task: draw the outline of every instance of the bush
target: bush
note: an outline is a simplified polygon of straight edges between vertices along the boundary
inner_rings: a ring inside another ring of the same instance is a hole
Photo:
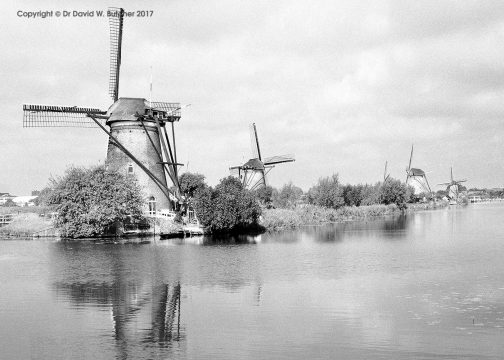
[[[207,227],[213,232],[226,232],[254,228],[257,224],[258,219],[261,214],[261,209],[254,193],[244,188],[239,180],[234,177],[230,176],[222,179],[215,189],[209,188],[202,189],[195,194],[194,202],[194,206],[198,219],[203,226]]]
[[[300,188],[294,185],[290,182],[290,183],[286,184],[278,191],[274,191],[273,196],[273,207],[278,208],[294,208],[299,201],[300,201],[304,191]]]
[[[354,207],[356,206],[349,207],[345,206],[338,209],[338,210],[312,205],[301,206],[294,209],[269,209],[264,212],[263,219],[261,225],[265,227],[268,231],[276,231],[295,228],[305,225],[319,225],[327,223],[343,221],[363,219],[395,214],[399,212],[399,208],[394,204],[389,205],[377,205]]]
[[[405,184],[401,183],[401,181],[390,177],[387,181],[382,184],[380,191],[380,202],[386,205],[391,204],[395,204],[402,210],[406,209],[406,203],[409,199],[408,198],[408,190]]]
[[[339,183],[338,174],[334,174],[330,177],[328,177],[319,179],[318,184],[312,187],[308,192],[308,203],[324,207],[336,209],[344,205],[343,191],[343,187]]]
[[[258,200],[262,206],[266,208],[270,208],[274,206],[273,203],[273,196],[276,191],[270,186],[262,186],[255,190],[255,194]]]
[[[102,166],[88,169],[80,168],[69,168],[64,177],[53,181],[54,186],[47,200],[48,205],[55,205],[55,209],[58,213],[55,224],[63,236],[75,238],[80,237],[90,237],[104,235],[109,228],[130,219],[139,220],[143,218],[142,209],[144,202],[140,188],[135,179],[130,176],[126,177],[118,172],[107,170]]]

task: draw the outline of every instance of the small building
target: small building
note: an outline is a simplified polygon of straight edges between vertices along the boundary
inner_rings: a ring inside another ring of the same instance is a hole
[[[12,201],[18,206],[22,206],[20,207],[27,206],[33,206],[35,205],[34,200],[39,196],[34,196],[28,195],[30,196],[17,196],[12,198]]]

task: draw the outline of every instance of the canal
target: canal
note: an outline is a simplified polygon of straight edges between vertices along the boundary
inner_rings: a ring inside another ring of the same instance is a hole
[[[13,359],[338,359],[502,359],[504,347],[504,204],[475,204],[364,222],[353,222],[321,227],[307,227],[298,231],[231,238],[194,238],[186,240],[154,240],[149,243],[124,243],[60,242],[44,240],[0,240],[0,359]]]

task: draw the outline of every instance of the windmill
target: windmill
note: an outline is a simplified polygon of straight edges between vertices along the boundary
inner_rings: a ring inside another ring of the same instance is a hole
[[[406,169],[406,186],[410,185],[415,189],[415,193],[418,194],[422,193],[426,193],[430,195],[432,192],[425,173],[422,169],[416,168],[411,168],[413,153],[414,148],[412,144],[408,167]]]
[[[457,204],[459,198],[459,194],[462,181],[466,183],[467,179],[459,180],[454,180],[452,167],[450,167],[450,182],[443,183],[437,184],[442,186],[446,186],[447,196],[450,201],[451,206],[452,205]]]
[[[255,123],[250,125],[250,131],[252,154],[252,158],[250,159],[242,165],[234,166],[230,168],[231,175],[237,175],[242,182],[243,186],[251,190],[255,190],[263,186],[267,186],[267,180],[266,176],[276,164],[291,162],[295,161],[294,155],[287,155],[275,156],[263,159],[260,149],[257,131]]]
[[[178,167],[183,165],[177,162],[174,123],[180,121],[181,107],[179,103],[153,102],[140,98],[119,97],[119,86],[124,16],[124,8],[109,8],[108,12],[110,33],[110,66],[109,93],[113,101],[108,110],[87,107],[40,105],[23,105],[23,127],[72,127],[83,128],[92,127],[101,129],[109,136],[106,163],[107,168],[119,171],[127,175],[135,174],[149,201],[149,214],[156,215],[156,209],[173,209],[172,201],[179,202],[183,201],[178,180]],[[172,181],[174,190],[168,186],[167,177]],[[171,124],[171,132],[166,128]]]

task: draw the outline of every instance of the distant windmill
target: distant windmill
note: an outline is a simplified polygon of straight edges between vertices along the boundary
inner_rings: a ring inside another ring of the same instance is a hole
[[[119,88],[124,12],[123,8],[110,8],[108,12],[110,31],[110,69],[109,92],[114,102],[107,111],[94,108],[71,106],[23,105],[24,116],[23,127],[100,127],[109,137],[106,164],[108,168],[116,170],[128,175],[135,174],[149,201],[149,212],[154,215],[157,209],[172,209],[171,200],[181,201],[182,197],[178,180],[178,164],[175,142],[174,122],[180,120],[181,108],[179,103],[155,102],[148,101],[143,98],[119,98]],[[167,177],[172,181],[175,190],[170,189],[167,183]],[[171,122],[171,140],[166,127]],[[111,128],[109,132],[105,127],[103,122]]]
[[[252,153],[252,158],[250,159],[242,165],[230,167],[231,174],[238,176],[244,186],[250,190],[254,190],[267,185],[267,181],[266,176],[276,164],[291,162],[295,161],[294,155],[287,155],[275,156],[263,159],[260,149],[256,126],[255,123],[250,125],[250,130]]]
[[[415,189],[415,193],[419,194],[420,193],[424,193],[431,194],[432,192],[425,173],[422,169],[416,168],[411,168],[413,153],[414,148],[412,144],[408,167],[406,169],[406,185],[411,185]]]
[[[467,179],[459,180],[454,180],[453,177],[453,171],[451,166],[450,168],[450,182],[443,183],[437,184],[442,186],[446,186],[447,196],[450,201],[450,204],[456,204],[458,200],[460,191],[461,183],[467,181]]]

